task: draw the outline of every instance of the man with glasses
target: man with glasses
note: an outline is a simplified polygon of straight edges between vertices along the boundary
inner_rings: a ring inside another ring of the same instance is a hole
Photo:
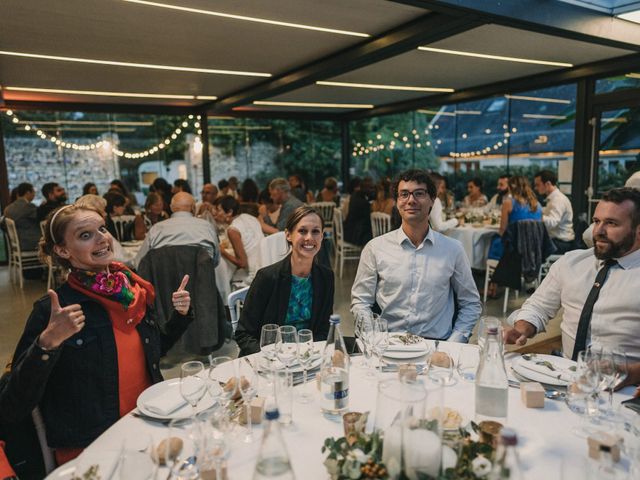
[[[403,223],[400,228],[373,239],[364,247],[353,286],[351,309],[354,314],[360,310],[379,307],[382,317],[388,321],[390,331],[405,331],[428,338],[461,342],[467,342],[481,311],[480,297],[472,275],[468,259],[460,243],[433,230],[429,225],[429,217],[436,194],[436,187],[426,170],[409,170],[400,174],[393,183],[392,192]]]

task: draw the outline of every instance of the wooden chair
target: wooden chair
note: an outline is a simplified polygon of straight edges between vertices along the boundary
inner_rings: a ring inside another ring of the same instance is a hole
[[[335,260],[334,271],[337,270],[339,263],[339,277],[342,278],[343,274],[343,266],[345,260],[359,260],[362,248],[344,240],[343,223],[342,211],[337,208],[334,211],[333,223],[335,240]]]
[[[230,313],[233,332],[235,333],[238,323],[241,310],[245,299],[250,287],[245,287],[230,293],[228,296],[228,305]]]
[[[21,289],[23,289],[24,279],[23,274],[23,270],[42,268],[42,264],[39,259],[37,251],[22,252],[20,245],[19,238],[15,224],[13,220],[9,218],[5,218],[5,224],[7,228],[7,232],[9,243],[9,251],[10,255],[9,262],[10,281],[18,280]]]
[[[391,216],[388,214],[380,212],[372,212],[371,215],[371,219],[372,235],[374,238],[381,235],[385,234],[391,230]]]

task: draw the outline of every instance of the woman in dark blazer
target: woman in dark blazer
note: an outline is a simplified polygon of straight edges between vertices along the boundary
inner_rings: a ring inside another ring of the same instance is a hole
[[[325,340],[329,329],[329,317],[332,313],[334,293],[334,278],[332,270],[318,263],[315,258],[321,247],[323,235],[323,220],[313,208],[301,206],[292,213],[287,222],[285,230],[287,241],[291,247],[291,253],[284,259],[257,272],[246,298],[235,337],[240,349],[240,356],[260,352],[260,334],[263,325],[273,323],[280,325],[294,325],[297,329],[308,328],[312,330],[315,340]]]

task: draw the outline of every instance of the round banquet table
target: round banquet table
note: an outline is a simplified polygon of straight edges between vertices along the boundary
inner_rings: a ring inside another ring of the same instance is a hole
[[[572,429],[580,424],[581,418],[570,411],[563,401],[546,399],[544,409],[527,409],[521,401],[519,388],[509,388],[509,405],[506,425],[515,429],[519,439],[518,451],[526,479],[562,480],[562,461],[578,465],[587,465],[587,441],[574,435]],[[302,404],[294,400],[292,424],[282,428],[283,435],[296,477],[307,480],[318,479],[325,480],[329,478],[323,463],[325,456],[320,451],[326,437],[343,437],[342,422],[332,421],[321,414],[317,399],[308,404]],[[168,429],[166,425],[128,414],[122,418],[91,444],[85,451],[94,455],[99,452],[120,450],[124,439],[134,436],[151,436],[156,444],[166,437]],[[250,445],[242,442],[243,435],[236,435],[232,443],[228,465],[229,479],[251,479],[261,441],[262,425],[254,425],[254,441]],[[349,411],[371,411],[370,419],[374,418],[378,382],[365,379],[361,356],[352,358],[350,381]],[[458,410],[464,419],[474,419],[474,384],[464,381],[455,373],[456,385],[444,388],[444,406]],[[447,352],[454,358],[477,358],[477,345],[466,345],[440,341],[439,350]],[[60,467],[46,478],[58,480],[69,477],[73,470],[71,462]],[[616,404],[630,396],[634,389],[628,388],[613,395]],[[623,479],[629,466],[625,456],[616,466]],[[162,467],[157,478],[165,479],[169,471]],[[221,380],[225,380],[225,371],[220,367],[216,372]],[[382,373],[383,378],[396,378],[398,373]],[[308,389],[315,392],[315,381],[309,381]],[[231,369],[230,363],[222,366]],[[252,363],[259,359],[253,356]],[[423,377],[425,382],[429,382],[429,378]]]
[[[468,258],[472,268],[482,270],[486,269],[487,254],[490,246],[492,237],[498,233],[498,226],[480,226],[476,227],[467,224],[444,231],[445,235],[460,241]]]

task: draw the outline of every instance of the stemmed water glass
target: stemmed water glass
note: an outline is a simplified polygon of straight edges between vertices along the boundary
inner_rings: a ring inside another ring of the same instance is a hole
[[[251,413],[251,401],[258,391],[258,385],[259,379],[257,374],[248,361],[242,362],[239,361],[234,364],[237,369],[237,384],[244,404],[246,416],[247,430],[245,438],[245,443],[251,443],[253,440],[253,433]]]
[[[227,418],[227,414],[229,405],[236,392],[238,380],[237,379],[235,369],[232,364],[227,362],[232,362],[231,358],[227,356],[221,356],[217,357],[209,356],[210,363],[209,380],[208,385],[211,396],[218,401],[224,413],[223,417]],[[219,380],[221,375],[228,380],[224,382]],[[219,371],[215,372],[218,370],[225,369],[223,374]],[[226,367],[218,368],[227,363]]]
[[[311,400],[311,396],[307,390],[307,372],[313,361],[314,349],[313,332],[308,329],[303,329],[298,332],[298,360],[303,369],[303,381],[302,392],[299,394],[298,399],[301,403],[309,403]]]
[[[222,469],[224,462],[228,457],[230,452],[229,441],[227,437],[225,420],[214,414],[209,416],[209,427],[203,436],[201,472],[210,471],[211,464],[213,464],[216,479],[223,479],[223,474]]]
[[[197,410],[197,406],[199,402],[203,397],[207,389],[207,380],[205,376],[204,367],[203,363],[199,361],[188,361],[181,365],[180,392],[182,396],[192,407],[192,418],[195,426],[195,421]]]
[[[276,344],[278,336],[279,325],[275,324],[266,324],[262,326],[260,337],[260,346],[263,356],[267,359],[269,368],[271,371],[273,368],[273,363],[276,358]]]
[[[586,424],[588,417],[592,417],[598,408],[593,404],[593,396],[598,391],[601,381],[599,354],[589,349],[578,354],[577,365],[572,380],[567,387],[567,392],[565,400],[570,410],[583,418],[583,425],[573,429],[573,433],[580,437],[585,438],[592,434],[592,429],[588,428]]]
[[[359,346],[364,356],[365,360],[364,367],[367,371],[365,375],[367,378],[371,378],[375,377],[375,374],[371,367],[372,347],[371,342],[373,331],[373,315],[371,311],[367,310],[368,311],[357,311],[356,313],[354,333]]]
[[[600,353],[599,367],[601,375],[601,379],[600,390],[608,390],[609,394],[609,401],[604,413],[607,415],[613,415],[613,394],[615,387],[627,377],[628,373],[628,360],[625,352],[617,349],[609,350],[603,348]]]
[[[389,345],[388,324],[386,320],[374,314],[373,319],[373,330],[371,338],[371,346],[374,353],[378,358],[379,373],[382,374],[382,357]]]
[[[295,327],[290,325],[279,326],[276,344],[276,356],[286,368],[287,373],[298,355],[298,336]]]

